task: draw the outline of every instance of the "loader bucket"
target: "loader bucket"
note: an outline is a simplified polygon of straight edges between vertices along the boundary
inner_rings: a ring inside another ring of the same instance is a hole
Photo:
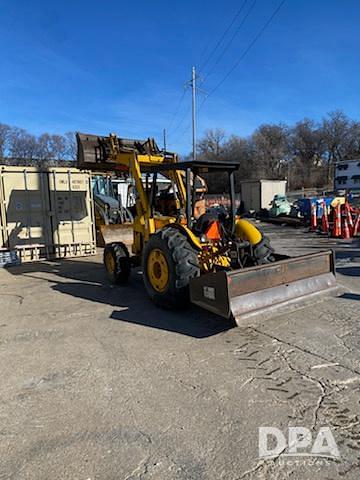
[[[77,166],[81,169],[88,169],[94,171],[106,171],[113,170],[128,171],[128,167],[117,162],[111,154],[111,140],[110,136],[101,136],[77,132],[76,134],[77,146]],[[117,137],[116,141],[120,151],[132,154],[135,152],[141,154],[152,154],[156,155],[160,154],[160,150],[153,138],[149,138],[145,140],[120,138]]]
[[[104,246],[107,244],[118,242],[123,242],[128,248],[130,250],[133,243],[133,224],[129,223],[122,224],[118,224],[100,225],[99,232],[99,240],[98,242],[99,246]]]
[[[233,317],[239,326],[247,319],[270,312],[275,313],[281,307],[300,300],[315,294],[327,292],[336,287],[334,256],[332,250],[292,258],[281,256],[281,260],[269,264],[231,271],[222,271],[206,274],[192,280],[190,284],[190,294],[191,302],[214,313],[226,318]]]

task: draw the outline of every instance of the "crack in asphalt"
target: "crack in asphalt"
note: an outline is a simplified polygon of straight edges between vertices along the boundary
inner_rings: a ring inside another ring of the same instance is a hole
[[[318,414],[322,404],[326,396],[330,396],[332,392],[326,393],[326,385],[322,381],[317,379],[313,377],[307,373],[300,370],[294,367],[286,356],[281,352],[280,353],[281,357],[285,362],[290,370],[296,373],[318,387],[321,392],[318,398],[313,414],[313,421],[312,430],[314,431],[316,427],[318,420]]]
[[[276,336],[263,331],[255,327],[250,327],[248,328],[259,334],[267,337],[277,341],[281,343],[294,348],[304,353],[320,359],[324,361],[329,363],[335,361],[317,353],[313,352],[294,343],[289,342],[280,338]],[[347,366],[341,363],[338,363],[338,367],[340,367],[352,373],[360,376],[360,370]]]

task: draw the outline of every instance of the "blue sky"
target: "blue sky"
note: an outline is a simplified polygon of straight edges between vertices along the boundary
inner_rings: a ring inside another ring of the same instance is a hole
[[[153,135],[161,144],[163,127],[169,129],[168,148],[186,154],[191,148],[190,113],[190,92],[186,91],[177,114],[174,118],[185,83],[189,79],[192,65],[200,68],[244,1],[185,0],[171,1],[157,0],[117,1],[65,0],[54,2],[47,0],[0,0],[0,122],[25,128],[34,134],[79,131],[98,134],[117,132],[120,136],[141,138]],[[306,116],[320,120],[329,110],[342,109],[353,118],[360,119],[360,37],[359,33],[360,3],[355,0],[287,0],[264,33],[230,76],[205,102],[198,115],[199,136],[207,128],[221,127],[229,134],[248,135],[263,122],[281,122],[292,123]],[[198,73],[203,80],[199,87],[210,93],[233,66],[279,4],[277,0],[247,0],[223,45],[230,39],[250,9],[247,19],[218,63],[212,68],[223,47],[218,49],[205,67]]]

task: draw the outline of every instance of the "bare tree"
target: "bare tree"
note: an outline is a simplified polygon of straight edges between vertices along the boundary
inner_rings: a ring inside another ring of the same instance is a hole
[[[252,139],[254,146],[254,154],[259,166],[259,173],[266,178],[279,178],[284,175],[286,164],[288,157],[288,130],[286,126],[282,125],[277,125],[263,124],[253,134]]]
[[[333,162],[360,157],[360,122],[351,120],[341,111],[330,112],[320,125],[309,119],[303,119],[291,127],[281,124],[262,124],[250,137],[242,137],[235,135],[226,138],[225,132],[221,128],[209,129],[198,143],[197,149],[199,158],[211,161],[232,161],[239,164],[239,169],[236,175],[237,180],[260,178],[282,178],[287,175],[293,188],[330,185]],[[20,158],[23,164],[58,164],[62,161],[75,160],[77,151],[75,136],[74,132],[68,132],[63,135],[44,133],[36,137],[23,129],[0,123],[0,157],[4,157],[3,162],[10,162]],[[226,174],[208,175],[209,191],[216,193],[224,192],[228,189]]]
[[[0,158],[10,157],[14,159],[22,159],[22,161],[28,160],[29,164],[34,164],[53,162],[58,162],[64,160],[76,160],[76,147],[75,134],[72,132],[68,132],[63,135],[44,133],[37,137],[28,133],[25,129],[10,126],[0,123]]]
[[[61,135],[52,135],[45,133],[38,137],[37,142],[37,148],[36,157],[40,160],[61,160],[66,158],[66,138]]]
[[[77,150],[76,140],[75,133],[73,132],[67,132],[64,134],[65,144],[65,158],[69,160],[76,160]]]
[[[16,158],[23,158],[32,159],[36,158],[37,148],[37,140],[35,136],[28,133],[26,130],[15,127],[10,129],[9,138],[9,153],[11,157]]]
[[[327,163],[327,180],[330,184],[333,170],[332,166],[334,162],[342,160],[346,158],[347,149],[349,145],[350,140],[352,121],[341,111],[336,111],[329,113],[327,118],[323,119],[322,126],[322,135],[326,148],[326,154],[325,158]]]
[[[335,111],[328,114],[328,117],[323,120],[322,125],[322,136],[325,144],[328,161],[330,163],[343,160],[346,153],[346,145],[348,144],[351,127],[351,120],[341,111]]]
[[[289,141],[291,152],[302,161],[305,167],[310,169],[314,165],[318,165],[321,163],[325,148],[324,142],[320,128],[315,123],[315,122],[309,119],[304,119],[296,124],[291,130]]]
[[[323,164],[323,157],[326,149],[321,129],[314,121],[306,118],[299,122],[290,130],[289,141],[289,148],[292,157],[288,164],[288,180],[292,187],[299,188],[305,185],[310,186],[315,186],[321,178],[324,173]]]
[[[332,167],[334,162],[360,157],[360,122],[351,120],[341,111],[330,112],[319,124],[310,119],[305,118],[291,127],[281,124],[277,125],[269,124],[261,125],[250,137],[245,138],[234,135],[226,139],[224,132],[220,129],[214,129],[208,130],[198,144],[199,157],[211,160],[228,160],[238,162],[239,170],[236,176],[238,180],[257,178],[281,178],[287,176],[292,188],[309,187],[323,187],[331,185]],[[224,191],[226,182],[224,178],[219,175],[214,180],[209,178],[209,187],[211,191],[219,193]]]
[[[225,138],[225,132],[221,129],[210,129],[205,132],[203,139],[199,141],[197,147],[199,154],[199,156],[207,158],[209,160],[218,160],[222,153],[222,149]]]
[[[237,181],[255,178],[258,172],[258,168],[254,154],[253,142],[249,139],[233,135],[229,139],[223,147],[224,153],[224,157],[226,160],[235,162],[239,164],[239,169],[236,175]]]
[[[60,135],[51,135],[51,155],[53,159],[58,160],[65,158],[66,152],[66,142],[64,136]]]
[[[4,157],[6,154],[8,147],[9,135],[11,130],[11,126],[1,123],[0,124],[0,157]]]
[[[350,125],[348,135],[344,147],[344,159],[359,158],[360,154],[360,122],[353,121]]]
[[[45,134],[40,135],[37,140],[37,148],[36,157],[40,160],[52,159],[52,152],[51,137],[52,136],[47,133],[43,133]]]

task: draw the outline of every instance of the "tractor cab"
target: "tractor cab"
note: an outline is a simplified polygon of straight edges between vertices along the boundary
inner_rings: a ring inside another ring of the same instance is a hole
[[[229,205],[231,225],[232,230],[235,218],[235,190],[234,173],[239,168],[238,164],[231,162],[189,161],[183,162],[153,164],[145,167],[147,171],[153,173],[154,196],[151,201],[155,201],[156,184],[157,174],[160,173],[166,176],[175,171],[180,172],[185,188],[185,204],[183,208],[182,214],[185,214],[187,227],[192,229],[201,215],[205,213],[205,201],[204,196],[207,191],[207,186],[205,181],[201,175],[208,174],[227,173],[228,179],[228,186],[224,185],[224,190],[229,190]],[[172,185],[172,199],[178,197],[179,190],[176,185]],[[178,206],[181,208],[181,201]]]
[[[152,191],[155,196],[149,195],[151,211],[156,223],[158,222],[158,215],[165,215],[165,210],[157,211],[156,180],[158,174],[172,177],[173,172],[181,172],[180,179],[180,185],[173,184],[170,202],[173,202],[173,212],[174,218],[169,218],[167,223],[181,230],[191,243],[201,251],[199,256],[202,269],[206,271],[214,271],[218,269],[238,268],[266,263],[273,261],[272,251],[268,239],[262,236],[258,229],[248,221],[236,218],[234,173],[239,168],[238,164],[231,162],[185,161],[174,163],[167,163],[149,166],[145,169],[153,174],[152,183]],[[213,211],[207,211],[205,204],[206,183],[201,175],[219,174],[226,173],[228,184],[223,187],[229,191],[229,199],[228,208],[223,208],[219,214]],[[185,205],[182,205],[180,191],[182,183],[185,191]],[[174,202],[178,204],[176,210]]]

